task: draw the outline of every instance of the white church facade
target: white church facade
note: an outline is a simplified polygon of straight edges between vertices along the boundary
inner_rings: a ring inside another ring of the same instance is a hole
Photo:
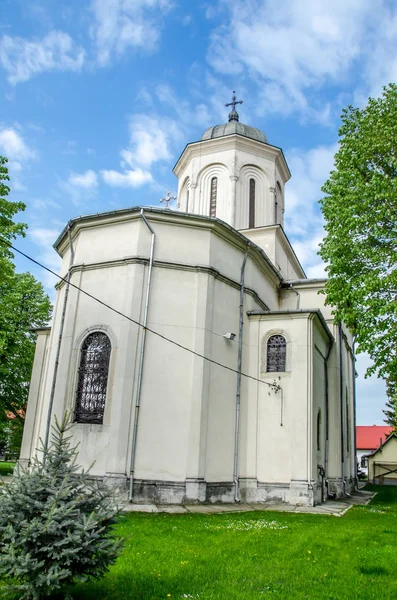
[[[178,179],[178,210],[148,207],[124,209],[72,219],[54,244],[63,262],[52,327],[39,330],[20,460],[27,463],[48,433],[48,424],[68,410],[73,415],[72,438],[79,446],[79,464],[86,468],[94,462],[91,473],[129,491],[132,501],[164,503],[219,502],[282,502],[312,506],[330,495],[340,497],[352,490],[355,482],[355,451],[354,354],[351,334],[342,326],[335,325],[324,295],[319,294],[326,281],[307,278],[284,232],[284,188],[290,175],[282,150],[268,143],[262,132],[239,122],[234,100],[228,123],[207,129],[200,141],[188,144],[173,169]]]

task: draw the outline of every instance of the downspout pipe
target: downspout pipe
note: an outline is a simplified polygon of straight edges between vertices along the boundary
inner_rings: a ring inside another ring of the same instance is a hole
[[[135,465],[137,439],[139,412],[141,400],[142,382],[145,350],[146,340],[148,313],[151,285],[153,262],[155,243],[155,232],[147,220],[144,214],[144,210],[142,207],[140,214],[141,217],[151,234],[151,242],[148,275],[146,290],[146,295],[144,312],[142,336],[139,362],[137,388],[135,405],[135,409],[133,431],[131,450],[130,469],[129,496],[129,501],[132,502],[133,496],[133,492]]]
[[[343,340],[342,335],[342,327],[339,323],[339,363],[340,371],[339,375],[340,379],[340,420],[341,434],[340,438],[341,446],[341,472],[343,491],[343,495],[345,495],[345,490],[344,467],[344,429],[343,406],[343,363],[342,344]]]
[[[352,361],[353,395],[353,418],[354,438],[353,436],[354,442],[354,468],[355,486],[358,490],[358,474],[357,470],[358,468],[356,450],[357,439],[356,438],[356,413],[357,409],[356,404],[356,364],[355,341],[355,337],[353,337],[353,354]]]
[[[294,288],[292,284],[289,284],[289,289],[290,289],[296,294],[297,298],[296,310],[300,310],[300,293]]]
[[[52,413],[53,409],[58,372],[60,355],[65,321],[66,310],[68,302],[69,291],[70,287],[71,271],[74,261],[74,251],[70,229],[70,225],[68,225],[68,230],[67,230],[69,242],[70,253],[69,266],[66,278],[66,283],[64,300],[62,309],[59,333],[55,359],[53,375],[50,396],[44,440],[44,448],[48,447],[50,433]],[[45,462],[45,455],[44,460]]]
[[[249,243],[248,243],[241,268],[240,289],[239,325],[238,355],[237,378],[236,403],[235,430],[234,468],[233,472],[234,490],[234,496],[235,502],[240,502],[238,475],[239,438],[240,416],[241,395],[242,363],[243,341],[244,309],[245,279],[245,271],[248,254]]]
[[[329,492],[328,479],[328,473],[329,451],[329,371],[328,373],[329,365],[329,360],[333,346],[332,341],[329,346],[327,354],[325,358],[324,365],[325,389],[325,440],[324,463],[325,478],[327,489],[327,497]]]

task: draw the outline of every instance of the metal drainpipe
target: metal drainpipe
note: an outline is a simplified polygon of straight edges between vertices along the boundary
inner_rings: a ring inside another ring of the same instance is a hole
[[[237,372],[236,410],[235,429],[234,470],[233,474],[234,488],[234,498],[236,502],[240,502],[239,494],[238,475],[238,462],[239,440],[240,407],[241,399],[241,381],[242,361],[243,339],[243,326],[244,292],[245,270],[247,260],[249,244],[248,244],[241,268],[240,291],[240,304],[239,327],[238,363]]]
[[[48,412],[47,416],[46,429],[44,440],[44,448],[48,446],[50,432],[52,412],[53,408],[56,386],[59,363],[60,353],[63,335],[64,325],[70,285],[71,274],[71,270],[74,260],[74,252],[70,230],[70,224],[68,227],[68,233],[70,252],[69,266],[66,278],[66,283],[64,301],[62,310],[59,334],[54,367],[53,377],[50,396]]]
[[[357,443],[356,436],[356,372],[355,365],[356,361],[355,354],[355,337],[353,337],[353,348],[352,367],[353,389],[353,416],[354,438],[354,467],[355,483],[355,487],[358,488],[358,479],[357,466],[358,468],[356,453],[356,441]]]
[[[340,379],[340,410],[341,432],[341,471],[343,491],[343,495],[345,495],[344,465],[344,430],[343,407],[343,367],[342,344],[342,327],[339,323],[339,345]]]
[[[327,489],[327,497],[329,492],[328,479],[328,467],[329,445],[329,386],[328,367],[328,363],[332,349],[332,343],[331,341],[325,360],[324,365],[325,387],[325,441],[324,462],[325,478]]]
[[[139,365],[134,420],[132,445],[131,448],[130,475],[129,497],[129,501],[132,502],[133,494],[133,489],[136,449],[139,412],[141,398],[142,382],[144,359],[146,339],[146,330],[147,324],[151,282],[155,241],[155,233],[144,215],[144,211],[142,208],[141,211],[140,216],[151,233],[151,244],[148,275],[143,324],[142,338]]]
[[[290,289],[297,295],[297,301],[296,310],[299,310],[300,308],[300,293],[294,288],[292,284],[289,284]]]

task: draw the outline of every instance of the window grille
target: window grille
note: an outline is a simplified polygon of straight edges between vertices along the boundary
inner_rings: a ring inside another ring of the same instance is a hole
[[[75,421],[82,423],[102,424],[105,406],[111,348],[111,344],[107,335],[101,332],[96,332],[87,336],[82,346],[78,374],[78,382],[76,396]]]
[[[284,372],[286,367],[286,342],[285,338],[281,335],[274,335],[269,338],[267,345],[267,372]]]
[[[249,184],[249,227],[250,229],[255,227],[255,190],[256,184],[254,179],[250,179]]]
[[[211,180],[210,201],[210,217],[216,217],[216,213],[217,193],[217,177],[213,177]]]

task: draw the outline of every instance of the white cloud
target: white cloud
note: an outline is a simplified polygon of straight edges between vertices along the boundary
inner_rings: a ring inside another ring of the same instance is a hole
[[[41,39],[29,40],[19,37],[11,37],[5,34],[0,40],[0,64],[7,72],[9,82],[14,85],[25,81],[42,72],[55,70],[64,71],[80,71],[84,63],[85,53],[81,47],[77,46],[68,34],[58,31],[52,31]]]
[[[19,171],[21,170],[21,166],[19,162],[31,159],[35,157],[35,153],[26,143],[23,139],[21,134],[15,129],[10,127],[11,128],[0,128],[0,148],[2,153],[11,161],[15,161],[14,166]]]
[[[130,117],[129,126],[130,142],[128,148],[122,150],[120,154],[123,161],[128,165],[132,167],[138,165],[145,167],[150,167],[153,163],[161,161],[169,161],[173,155],[173,147],[176,142],[180,143],[183,137],[180,125],[176,120],[161,118],[156,115],[135,114]]]
[[[91,10],[94,16],[94,23],[91,28],[90,32],[96,46],[98,64],[103,67],[110,62],[112,55],[121,56],[128,48],[138,48],[148,51],[153,51],[157,46],[160,37],[161,17],[171,6],[169,0],[92,0]]]
[[[97,174],[92,170],[88,170],[84,173],[78,174],[76,173],[72,173],[69,178],[69,183],[74,186],[89,189],[97,187],[98,181]]]
[[[319,146],[307,151],[300,149],[292,149],[286,152],[287,161],[291,169],[292,177],[285,187],[285,198],[285,229],[290,238],[297,255],[309,278],[325,277],[324,265],[318,255],[319,245],[324,235],[322,218],[318,202],[322,195],[321,187],[327,179],[332,168],[334,155],[337,149],[337,145],[333,144],[329,146]]]
[[[113,170],[105,170],[101,171],[102,178],[106,184],[115,187],[133,187],[131,188],[139,187],[145,184],[153,181],[152,175],[149,171],[145,171],[139,168],[125,171],[123,173]]]
[[[275,112],[286,114],[298,111],[310,119],[324,123],[329,120],[332,109],[330,105],[323,105],[321,99],[313,99],[324,84],[332,85],[345,81],[353,70],[359,68],[364,80],[368,72],[371,79],[383,78],[383,84],[397,75],[397,62],[394,51],[397,40],[397,10],[385,0],[335,0],[331,3],[327,0],[287,0],[278,3],[271,0],[237,0],[222,3],[230,18],[213,31],[207,59],[216,71],[255,82],[259,96],[257,108],[258,113]]]

